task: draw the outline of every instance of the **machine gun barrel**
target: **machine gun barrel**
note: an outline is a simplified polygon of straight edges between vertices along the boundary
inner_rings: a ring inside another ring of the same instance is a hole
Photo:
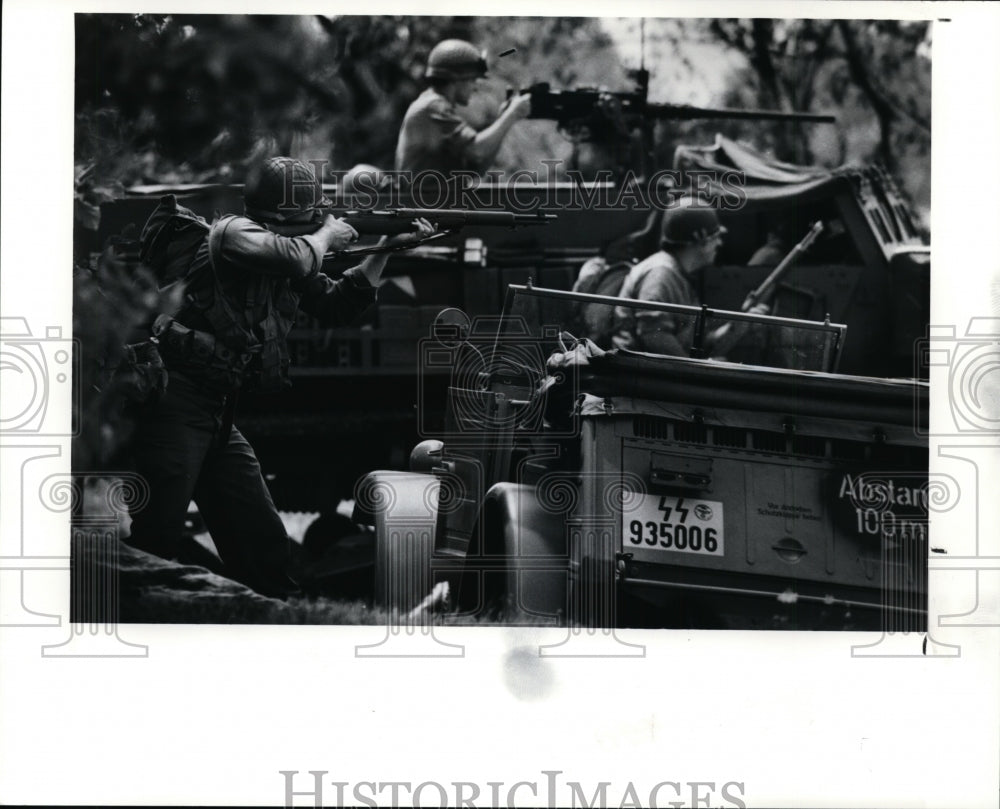
[[[709,108],[685,105],[646,103],[645,108],[648,117],[661,120],[710,120],[717,119],[791,121],[822,123],[836,123],[835,115],[811,113],[787,112],[772,110]]]
[[[449,209],[394,208],[382,210],[350,210],[335,214],[345,219],[361,235],[375,234],[389,235],[414,231],[413,220],[422,218],[437,226],[441,230],[454,230],[469,226],[505,227],[512,228],[544,225],[555,219],[557,215],[540,212],[530,213],[516,213],[508,211],[480,211]]]
[[[584,120],[607,114],[613,109],[626,120],[716,120],[720,119],[790,121],[809,123],[836,123],[836,116],[827,114],[748,109],[709,108],[682,104],[648,103],[646,85],[642,83],[635,92],[609,92],[587,87],[568,90],[552,90],[548,83],[538,83],[519,92],[531,95],[531,118],[555,120],[561,124]],[[508,89],[508,99],[514,92]]]

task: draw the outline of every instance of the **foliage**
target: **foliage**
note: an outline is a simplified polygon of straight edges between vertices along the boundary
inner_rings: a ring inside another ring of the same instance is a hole
[[[112,245],[90,267],[78,264],[74,271],[73,333],[79,342],[80,372],[73,377],[77,392],[74,399],[79,405],[75,421],[83,427],[72,443],[74,469],[96,471],[114,466],[119,452],[132,431],[125,409],[126,402],[115,373],[124,356],[124,345],[139,339],[140,327],[150,322],[158,311],[171,311],[178,303],[179,290],[161,292],[151,271],[142,267],[130,268],[116,256]]]
[[[123,139],[134,152],[153,153],[155,174],[141,179],[163,180],[167,163],[188,182],[227,178],[233,170],[233,163],[250,156],[262,139],[274,138],[279,148],[288,146],[295,132],[310,128],[321,110],[335,108],[336,97],[313,74],[322,62],[315,31],[311,37],[306,17],[175,15],[100,15],[78,15],[76,62],[76,113],[94,120],[110,109],[122,124]],[[87,143],[77,138],[78,156]]]
[[[766,141],[760,145],[771,149],[779,158],[803,164],[818,163],[831,166],[879,162],[900,178],[925,215],[929,202],[929,180],[931,89],[930,28],[926,21],[874,20],[717,20],[692,22],[688,33],[718,42],[744,58],[744,66],[733,73],[723,100],[727,106],[750,106],[801,111],[831,109],[838,113],[837,127],[800,127],[781,125],[759,128]]]

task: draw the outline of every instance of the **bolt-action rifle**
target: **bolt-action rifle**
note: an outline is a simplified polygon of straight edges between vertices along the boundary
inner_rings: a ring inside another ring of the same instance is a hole
[[[423,218],[443,231],[451,231],[470,226],[481,226],[513,228],[544,225],[555,219],[557,215],[540,212],[528,213],[516,213],[508,211],[481,211],[450,209],[393,208],[384,210],[350,210],[333,214],[344,219],[361,235],[390,235],[414,231],[413,220]]]
[[[790,270],[801,255],[807,250],[823,231],[824,227],[822,221],[816,221],[806,235],[782,260],[760,285],[748,294],[741,307],[742,311],[747,311],[760,302],[766,302],[773,296],[778,284]]]
[[[343,219],[361,235],[393,235],[415,231],[414,219],[423,219],[436,226],[437,232],[414,243],[387,248],[378,246],[354,248],[341,252],[340,256],[353,256],[410,249],[451,235],[465,227],[473,226],[502,227],[513,229],[521,227],[546,225],[557,218],[555,214],[548,214],[538,211],[531,213],[517,213],[509,211],[479,211],[455,209],[392,208],[379,210],[326,211],[331,214]]]

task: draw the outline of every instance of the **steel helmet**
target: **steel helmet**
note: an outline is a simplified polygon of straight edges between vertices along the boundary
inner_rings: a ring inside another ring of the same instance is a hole
[[[430,52],[425,74],[426,78],[436,78],[450,80],[457,80],[487,76],[486,52],[477,50],[470,42],[457,39],[448,39],[437,44]]]
[[[720,224],[716,211],[709,203],[689,197],[680,199],[678,205],[668,208],[664,213],[661,228],[661,244],[677,246],[698,244],[718,235],[726,234],[726,228]]]
[[[247,216],[257,220],[279,224],[294,219],[302,219],[304,214],[311,214],[318,209],[330,207],[332,203],[323,193],[322,185],[310,166],[303,162],[289,157],[274,157],[251,169],[244,188],[244,203]]]

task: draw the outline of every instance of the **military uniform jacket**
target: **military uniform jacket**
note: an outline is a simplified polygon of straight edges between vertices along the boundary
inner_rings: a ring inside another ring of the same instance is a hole
[[[467,155],[468,146],[473,142],[478,133],[458,115],[453,104],[429,87],[411,104],[404,118],[397,145],[395,167],[397,171],[407,171],[413,174],[434,170],[445,174],[460,170],[478,170],[477,166],[471,165]]]
[[[700,302],[694,287],[672,255],[662,250],[651,255],[630,270],[623,283],[619,297],[643,301],[652,301],[700,307]],[[661,311],[641,310],[620,306],[615,309],[615,333],[613,340],[615,347],[637,350],[650,350],[644,338],[655,332],[671,333],[685,349],[689,348],[692,342],[695,322],[694,318]]]
[[[324,326],[350,325],[375,301],[376,291],[357,266],[336,281],[322,272],[323,247],[313,235],[289,237],[276,234],[244,216],[226,216],[214,223],[204,246],[200,269],[189,278],[184,305],[174,318],[181,326],[214,339],[211,362],[189,352],[165,352],[168,367],[180,368],[209,383],[231,386],[239,383],[240,377],[253,376],[263,389],[281,388],[287,381],[288,360],[286,339],[300,309],[318,318]]]

